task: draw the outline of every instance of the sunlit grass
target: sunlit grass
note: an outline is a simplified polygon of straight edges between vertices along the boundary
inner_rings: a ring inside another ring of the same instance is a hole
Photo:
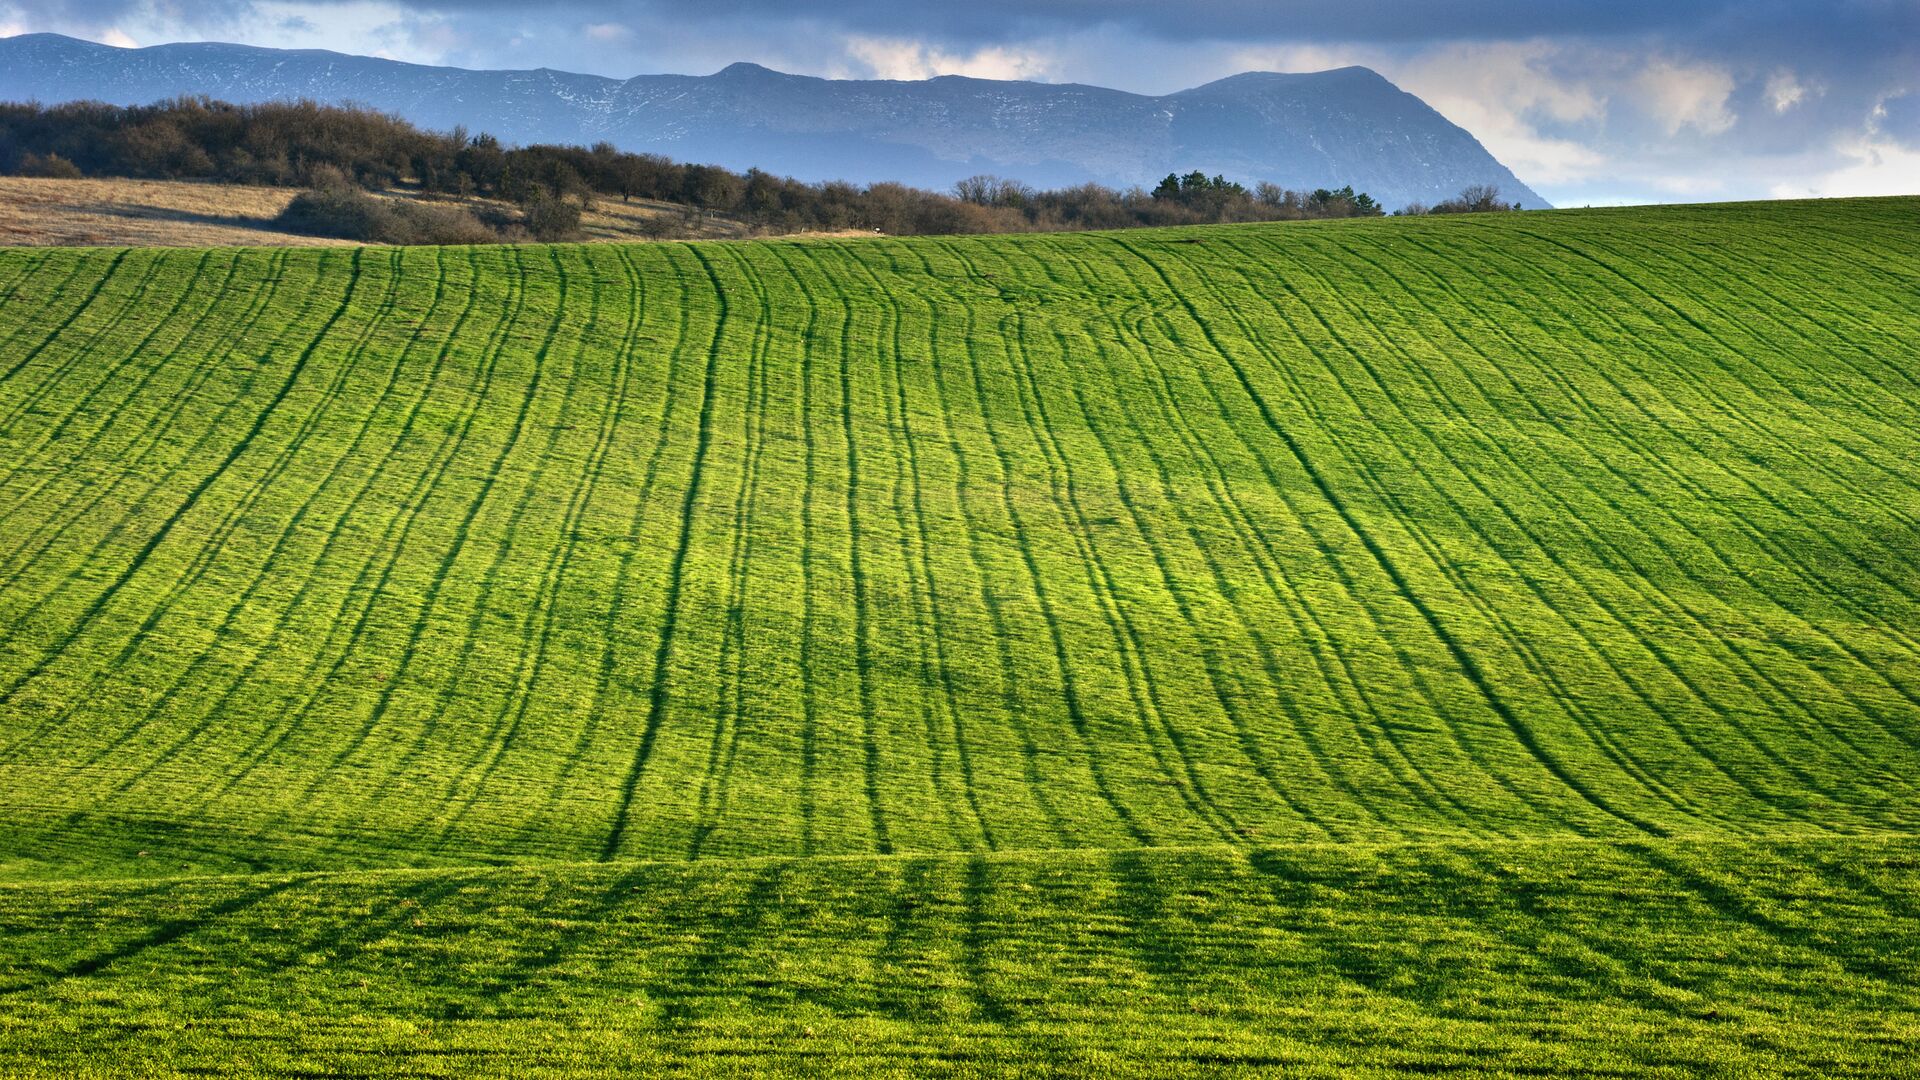
[[[14,1069],[70,1070],[131,1024],[130,1068],[438,1073],[627,1062],[729,1068],[750,1048],[770,1067],[1205,1070],[1212,1066],[1815,1071],[1882,1066],[1913,1046],[1915,894],[1906,837],[1920,814],[1920,292],[1920,205],[1904,199],[988,238],[402,250],[0,252],[0,875],[7,877],[0,1042]],[[402,904],[425,891],[465,921],[424,953]],[[1342,877],[1323,894],[1276,870],[1297,859]]]

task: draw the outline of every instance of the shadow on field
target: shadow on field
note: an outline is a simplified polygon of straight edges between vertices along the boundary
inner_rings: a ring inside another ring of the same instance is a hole
[[[0,989],[0,997],[47,986],[65,979],[90,976],[112,965],[174,942],[209,924],[250,909],[298,884],[299,880],[290,878],[249,890],[189,916],[166,921],[145,934],[126,942],[72,962],[43,981]],[[168,891],[164,886],[133,895],[138,896],[150,895]]]
[[[170,208],[103,204],[86,208],[93,213],[132,220],[151,220],[239,228],[265,232],[288,232],[269,218],[206,213]]]
[[[644,867],[614,877],[583,911],[568,911],[566,926],[545,949],[517,960],[477,990],[483,995],[494,1000],[534,985],[569,959],[594,935],[603,933],[614,915],[624,907],[637,902],[635,893],[649,878],[658,876],[660,870]],[[552,884],[558,888],[562,879],[555,877]]]

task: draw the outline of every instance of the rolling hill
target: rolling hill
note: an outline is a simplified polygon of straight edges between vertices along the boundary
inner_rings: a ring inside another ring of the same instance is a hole
[[[1881,199],[1027,236],[465,249],[5,250],[0,270],[0,1072],[587,1075],[612,1068],[766,1073],[1211,1075],[1221,1071],[1822,1074],[1896,1071],[1920,1049],[1920,345],[1920,199]]]
[[[510,142],[590,144],[605,139],[624,149],[744,170],[756,167],[806,180],[897,181],[943,191],[971,173],[998,172],[1044,188],[1089,182],[1151,188],[1162,176],[1196,169],[1303,190],[1352,184],[1392,207],[1453,197],[1468,184],[1491,184],[1531,209],[1548,205],[1463,130],[1371,70],[1356,67],[1306,74],[1249,72],[1162,97],[1096,87],[944,77],[923,81],[830,80],[786,74],[742,62],[709,76],[643,75],[624,80],[554,71],[470,71],[319,51],[288,51],[218,43],[181,43],[126,50],[47,33],[0,38],[0,100],[99,100],[138,106],[192,93],[237,103],[300,99],[371,106],[431,128],[484,130]]]

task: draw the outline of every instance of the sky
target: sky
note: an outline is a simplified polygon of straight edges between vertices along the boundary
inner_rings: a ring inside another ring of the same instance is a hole
[[[1372,67],[1464,127],[1546,199],[1563,206],[1920,192],[1920,0],[1453,0],[1185,0],[987,0],[929,5],[880,0],[275,0],[0,0],[0,35],[49,30],[123,46],[203,39],[368,54],[413,62],[487,68],[546,67],[618,77],[657,73],[707,74],[742,59],[790,72],[840,78],[917,79],[943,74],[1087,83],[1143,93],[1167,93],[1247,70],[1308,71],[1355,64]]]

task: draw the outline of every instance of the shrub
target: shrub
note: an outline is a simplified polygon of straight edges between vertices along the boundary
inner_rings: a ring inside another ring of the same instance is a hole
[[[55,179],[80,179],[83,175],[82,171],[71,161],[54,153],[43,155],[28,153],[22,158],[18,168],[19,176]]]
[[[329,186],[304,192],[294,198],[276,219],[276,223],[292,231],[312,235],[370,242],[391,228],[385,208],[371,196],[344,186]]]
[[[408,238],[389,241],[395,243],[441,245],[474,245],[500,242],[498,234],[465,209],[404,201],[395,201],[392,205],[394,213],[406,224]]]
[[[1500,200],[1500,191],[1496,186],[1483,184],[1467,186],[1456,197],[1435,204],[1427,212],[1434,214],[1447,214],[1516,211],[1521,209],[1520,203],[1505,203]]]
[[[295,198],[275,221],[293,232],[373,243],[450,245],[494,243],[500,237],[491,229],[465,210],[400,200],[382,199],[349,187],[339,186],[306,191]]]
[[[579,206],[564,199],[537,192],[528,203],[525,210],[526,228],[535,239],[545,242],[561,241],[578,238],[582,210]]]

